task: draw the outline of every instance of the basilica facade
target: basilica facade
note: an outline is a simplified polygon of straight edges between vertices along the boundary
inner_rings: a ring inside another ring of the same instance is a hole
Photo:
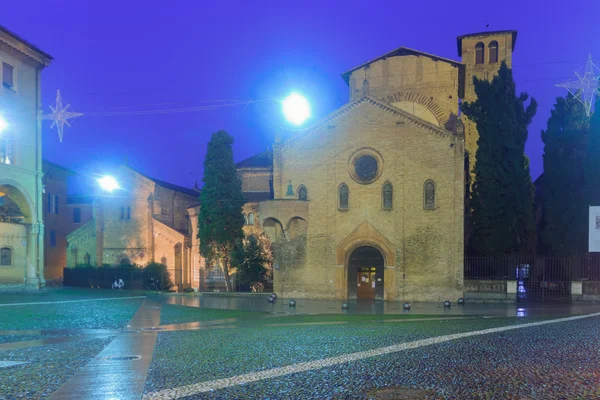
[[[503,60],[510,68],[516,39],[516,31],[499,31],[466,35],[456,38],[461,62],[403,47],[397,49],[341,74],[349,88],[349,102],[314,125],[282,138],[278,137],[270,150],[238,163],[237,168],[248,203],[244,208],[244,213],[272,239],[274,254],[274,290],[279,296],[302,298],[371,299],[416,301],[454,300],[463,296],[464,222],[465,190],[472,178],[478,136],[475,126],[460,115],[459,102],[475,100],[472,77],[491,80]]]

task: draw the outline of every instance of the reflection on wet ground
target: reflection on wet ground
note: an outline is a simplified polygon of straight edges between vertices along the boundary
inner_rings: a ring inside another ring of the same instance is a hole
[[[318,314],[419,314],[472,316],[477,315],[516,317],[534,316],[539,317],[550,317],[592,313],[600,311],[600,304],[567,303],[553,304],[528,303],[468,304],[459,305],[454,303],[448,308],[444,307],[442,303],[412,303],[410,311],[403,310],[403,302],[371,301],[347,301],[348,307],[347,311],[342,309],[343,300],[324,300],[296,299],[296,307],[289,307],[289,299],[278,298],[274,303],[268,303],[266,296],[237,296],[204,294],[191,296],[170,295],[156,296],[158,301],[169,304],[203,308],[234,310],[257,311],[289,315]]]

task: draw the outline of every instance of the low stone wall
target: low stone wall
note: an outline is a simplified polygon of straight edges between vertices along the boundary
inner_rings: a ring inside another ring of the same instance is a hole
[[[600,302],[600,281],[583,281],[579,282],[571,282],[571,297],[572,301],[593,302]]]
[[[25,289],[25,285],[23,284],[0,284],[0,293],[6,293],[23,292]]]
[[[464,280],[464,297],[466,302],[471,303],[491,303],[495,302],[510,303],[516,302],[516,285],[513,281],[497,280]]]

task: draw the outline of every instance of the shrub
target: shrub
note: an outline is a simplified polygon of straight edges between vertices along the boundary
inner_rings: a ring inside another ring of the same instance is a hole
[[[159,290],[169,290],[173,285],[171,278],[166,266],[163,264],[155,262],[149,262],[143,269],[144,274],[143,275],[144,281],[143,279],[144,288],[148,288],[150,286],[152,278],[159,283]]]

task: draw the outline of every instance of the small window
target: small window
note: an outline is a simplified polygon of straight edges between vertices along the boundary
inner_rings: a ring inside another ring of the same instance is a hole
[[[489,56],[489,63],[497,63],[498,61],[498,42],[496,41],[491,41],[488,48]]]
[[[306,201],[307,199],[307,191],[306,187],[302,186],[301,186],[298,191],[298,196],[299,200],[303,200]]]
[[[58,195],[52,194],[48,193],[50,194],[47,194],[47,213],[50,214],[59,214],[59,212]]]
[[[125,219],[125,208],[123,207],[121,207],[120,212],[120,219],[123,220]]]
[[[243,214],[244,220],[244,224],[247,225],[248,225],[248,218],[247,214]]]
[[[424,209],[428,210],[432,210],[435,209],[435,185],[433,181],[430,180],[425,183],[424,188]]]
[[[393,207],[393,189],[392,184],[388,182],[383,185],[383,209],[387,210],[391,210]]]
[[[56,231],[52,230],[50,232],[50,236],[49,241],[50,247],[56,247]]]
[[[254,225],[254,215],[253,213],[249,213],[248,216],[248,225]]]
[[[12,249],[7,247],[0,249],[0,265],[3,266],[8,266],[12,265]]]
[[[10,89],[13,89],[14,85],[14,67],[11,65],[5,62],[2,63],[3,68],[2,72],[3,86]]]
[[[127,210],[126,219],[129,220],[131,219],[131,211],[130,207],[127,207]]]
[[[13,140],[10,138],[3,137],[5,138],[0,137],[0,164],[14,164],[13,153]]]
[[[90,253],[86,253],[84,257],[84,264],[89,265],[91,264],[91,258],[89,254]]]
[[[339,189],[339,209],[346,210],[348,209],[349,205],[349,190],[347,185],[346,184],[342,184]]]
[[[166,267],[167,265],[167,257],[163,256],[161,259],[161,264],[165,265]]]
[[[81,221],[81,208],[79,207],[75,207],[73,210],[73,222],[76,223],[80,223]]]
[[[484,45],[482,42],[478,42],[475,46],[475,64],[483,64],[484,62]]]

